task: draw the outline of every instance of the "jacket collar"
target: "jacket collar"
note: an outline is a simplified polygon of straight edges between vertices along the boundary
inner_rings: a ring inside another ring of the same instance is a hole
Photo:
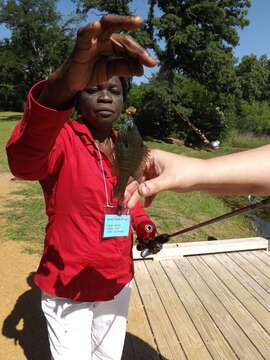
[[[83,136],[84,138],[88,138],[90,143],[95,143],[95,141],[92,134],[90,130],[86,125],[84,119],[83,121],[83,117],[79,117],[75,120],[70,121],[70,125],[73,129],[80,137]],[[117,135],[118,135],[116,131],[112,129],[111,136],[114,142],[117,137]]]

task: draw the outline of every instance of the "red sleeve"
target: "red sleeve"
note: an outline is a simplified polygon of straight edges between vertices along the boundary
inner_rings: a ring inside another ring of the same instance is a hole
[[[137,237],[143,239],[152,238],[156,235],[157,231],[157,228],[155,224],[149,215],[145,213],[144,207],[140,201],[138,201],[135,207],[131,210],[132,220],[132,224],[135,231],[136,231]]]
[[[40,180],[48,176],[50,171],[50,158],[54,157],[55,162],[57,162],[55,145],[60,131],[69,117],[71,110],[60,111],[48,108],[38,103],[37,99],[46,81],[42,81],[33,86],[29,93],[23,116],[14,129],[6,147],[8,160],[10,169],[14,176],[28,180]]]

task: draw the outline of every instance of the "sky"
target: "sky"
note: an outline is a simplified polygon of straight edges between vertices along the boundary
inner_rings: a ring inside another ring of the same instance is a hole
[[[234,48],[234,54],[240,61],[243,56],[253,54],[260,56],[266,54],[269,59],[270,57],[270,26],[269,22],[270,6],[270,0],[252,0],[252,5],[247,16],[250,21],[249,25],[243,29],[237,29],[240,37],[240,44]],[[133,2],[132,9],[134,13],[144,18],[147,16],[147,9],[145,6],[146,0],[134,0]],[[59,0],[58,8],[66,14],[68,14],[75,8],[71,0]],[[4,27],[0,25],[0,39],[9,36],[9,33]],[[148,81],[143,77],[141,78],[134,78],[135,82]],[[153,70],[145,69],[146,76],[149,77]],[[89,23],[90,22],[98,18],[93,15],[88,18]]]
[[[250,24],[242,30],[241,29],[237,30],[240,37],[240,45],[235,48],[234,51],[235,56],[240,60],[243,56],[253,54],[260,56],[266,54],[269,59],[270,57],[270,25],[269,21],[270,7],[270,0],[253,0],[247,16],[250,22]]]

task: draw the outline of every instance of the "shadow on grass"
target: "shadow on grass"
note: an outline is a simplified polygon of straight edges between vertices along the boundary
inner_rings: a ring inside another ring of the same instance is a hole
[[[218,240],[216,237],[212,236],[208,236],[207,240],[209,241],[213,241]]]
[[[21,119],[22,115],[20,114],[13,114],[15,115],[10,115],[2,117],[0,117],[0,121],[19,121]]]

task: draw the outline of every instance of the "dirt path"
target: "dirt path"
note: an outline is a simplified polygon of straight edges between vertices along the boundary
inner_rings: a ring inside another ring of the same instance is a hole
[[[32,276],[37,267],[39,259],[39,255],[32,255],[28,254],[23,251],[25,244],[24,242],[11,241],[6,238],[3,231],[4,219],[0,216],[0,272],[1,276],[0,289],[1,300],[0,313],[0,325],[1,329],[0,342],[0,360],[48,360],[47,344],[46,333],[44,329],[44,322],[39,308],[40,294],[37,288],[33,285]],[[12,180],[11,174],[7,173],[0,173],[0,212],[3,211],[5,202],[12,196],[10,192],[25,185]]]

